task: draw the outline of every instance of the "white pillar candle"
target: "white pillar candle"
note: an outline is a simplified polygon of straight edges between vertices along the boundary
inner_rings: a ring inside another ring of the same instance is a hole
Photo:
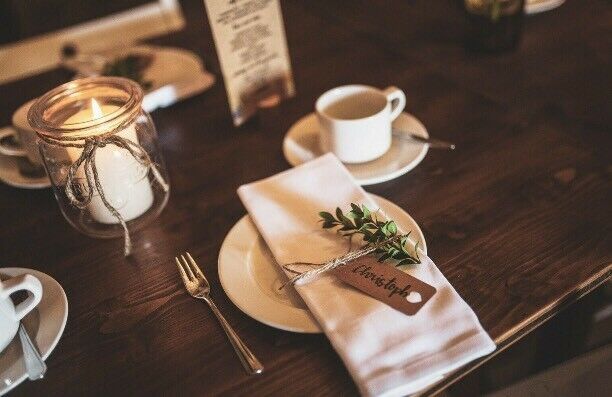
[[[148,168],[144,167],[125,149],[110,144],[97,149],[95,157],[95,163],[104,195],[106,199],[121,215],[126,222],[140,216],[152,206],[154,197],[148,177]],[[92,98],[91,108],[82,110],[67,119],[64,124],[75,124],[93,120],[104,116],[116,110],[118,106],[105,104],[101,106]],[[109,224],[119,223],[118,219],[112,214],[101,200],[100,195],[95,186],[93,186],[93,196],[88,208],[93,218],[100,223]],[[138,144],[138,138],[133,124],[116,134]],[[74,163],[82,154],[82,148],[68,148],[68,153]],[[80,183],[86,185],[84,169],[80,167],[77,174]]]

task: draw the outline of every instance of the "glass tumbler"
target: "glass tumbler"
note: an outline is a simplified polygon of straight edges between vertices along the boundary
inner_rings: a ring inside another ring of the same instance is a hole
[[[468,19],[468,25],[466,35],[466,43],[469,49],[480,52],[500,52],[514,49],[519,43],[522,33],[522,27],[524,11],[524,0],[464,0],[465,8]]]

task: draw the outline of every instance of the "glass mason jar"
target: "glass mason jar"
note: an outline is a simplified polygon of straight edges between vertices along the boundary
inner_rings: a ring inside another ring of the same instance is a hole
[[[128,230],[132,231],[143,227],[157,217],[166,204],[169,196],[168,178],[162,155],[158,147],[155,127],[148,113],[142,109],[143,91],[137,83],[128,79],[113,77],[91,77],[72,81],[47,92],[34,103],[28,114],[29,123],[37,133],[39,149],[52,184],[54,193],[63,214],[70,224],[80,231],[92,237],[107,238],[119,237],[124,234],[129,239]]]

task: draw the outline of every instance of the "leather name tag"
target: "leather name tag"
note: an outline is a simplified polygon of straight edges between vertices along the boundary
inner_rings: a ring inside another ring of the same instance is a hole
[[[382,302],[408,315],[415,315],[435,293],[436,289],[430,285],[397,269],[393,265],[385,263],[379,263],[374,256],[365,256],[354,260],[343,266],[337,268],[332,271],[340,280],[364,292]]]

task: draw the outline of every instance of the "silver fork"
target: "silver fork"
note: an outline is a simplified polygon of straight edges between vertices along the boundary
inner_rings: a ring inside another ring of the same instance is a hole
[[[187,261],[184,255],[175,258],[178,269],[188,293],[194,298],[204,300],[209,306],[216,316],[232,345],[245,370],[251,375],[262,373],[264,369],[262,365],[255,356],[238,336],[223,316],[210,297],[210,285],[202,272],[190,254],[186,251]]]

